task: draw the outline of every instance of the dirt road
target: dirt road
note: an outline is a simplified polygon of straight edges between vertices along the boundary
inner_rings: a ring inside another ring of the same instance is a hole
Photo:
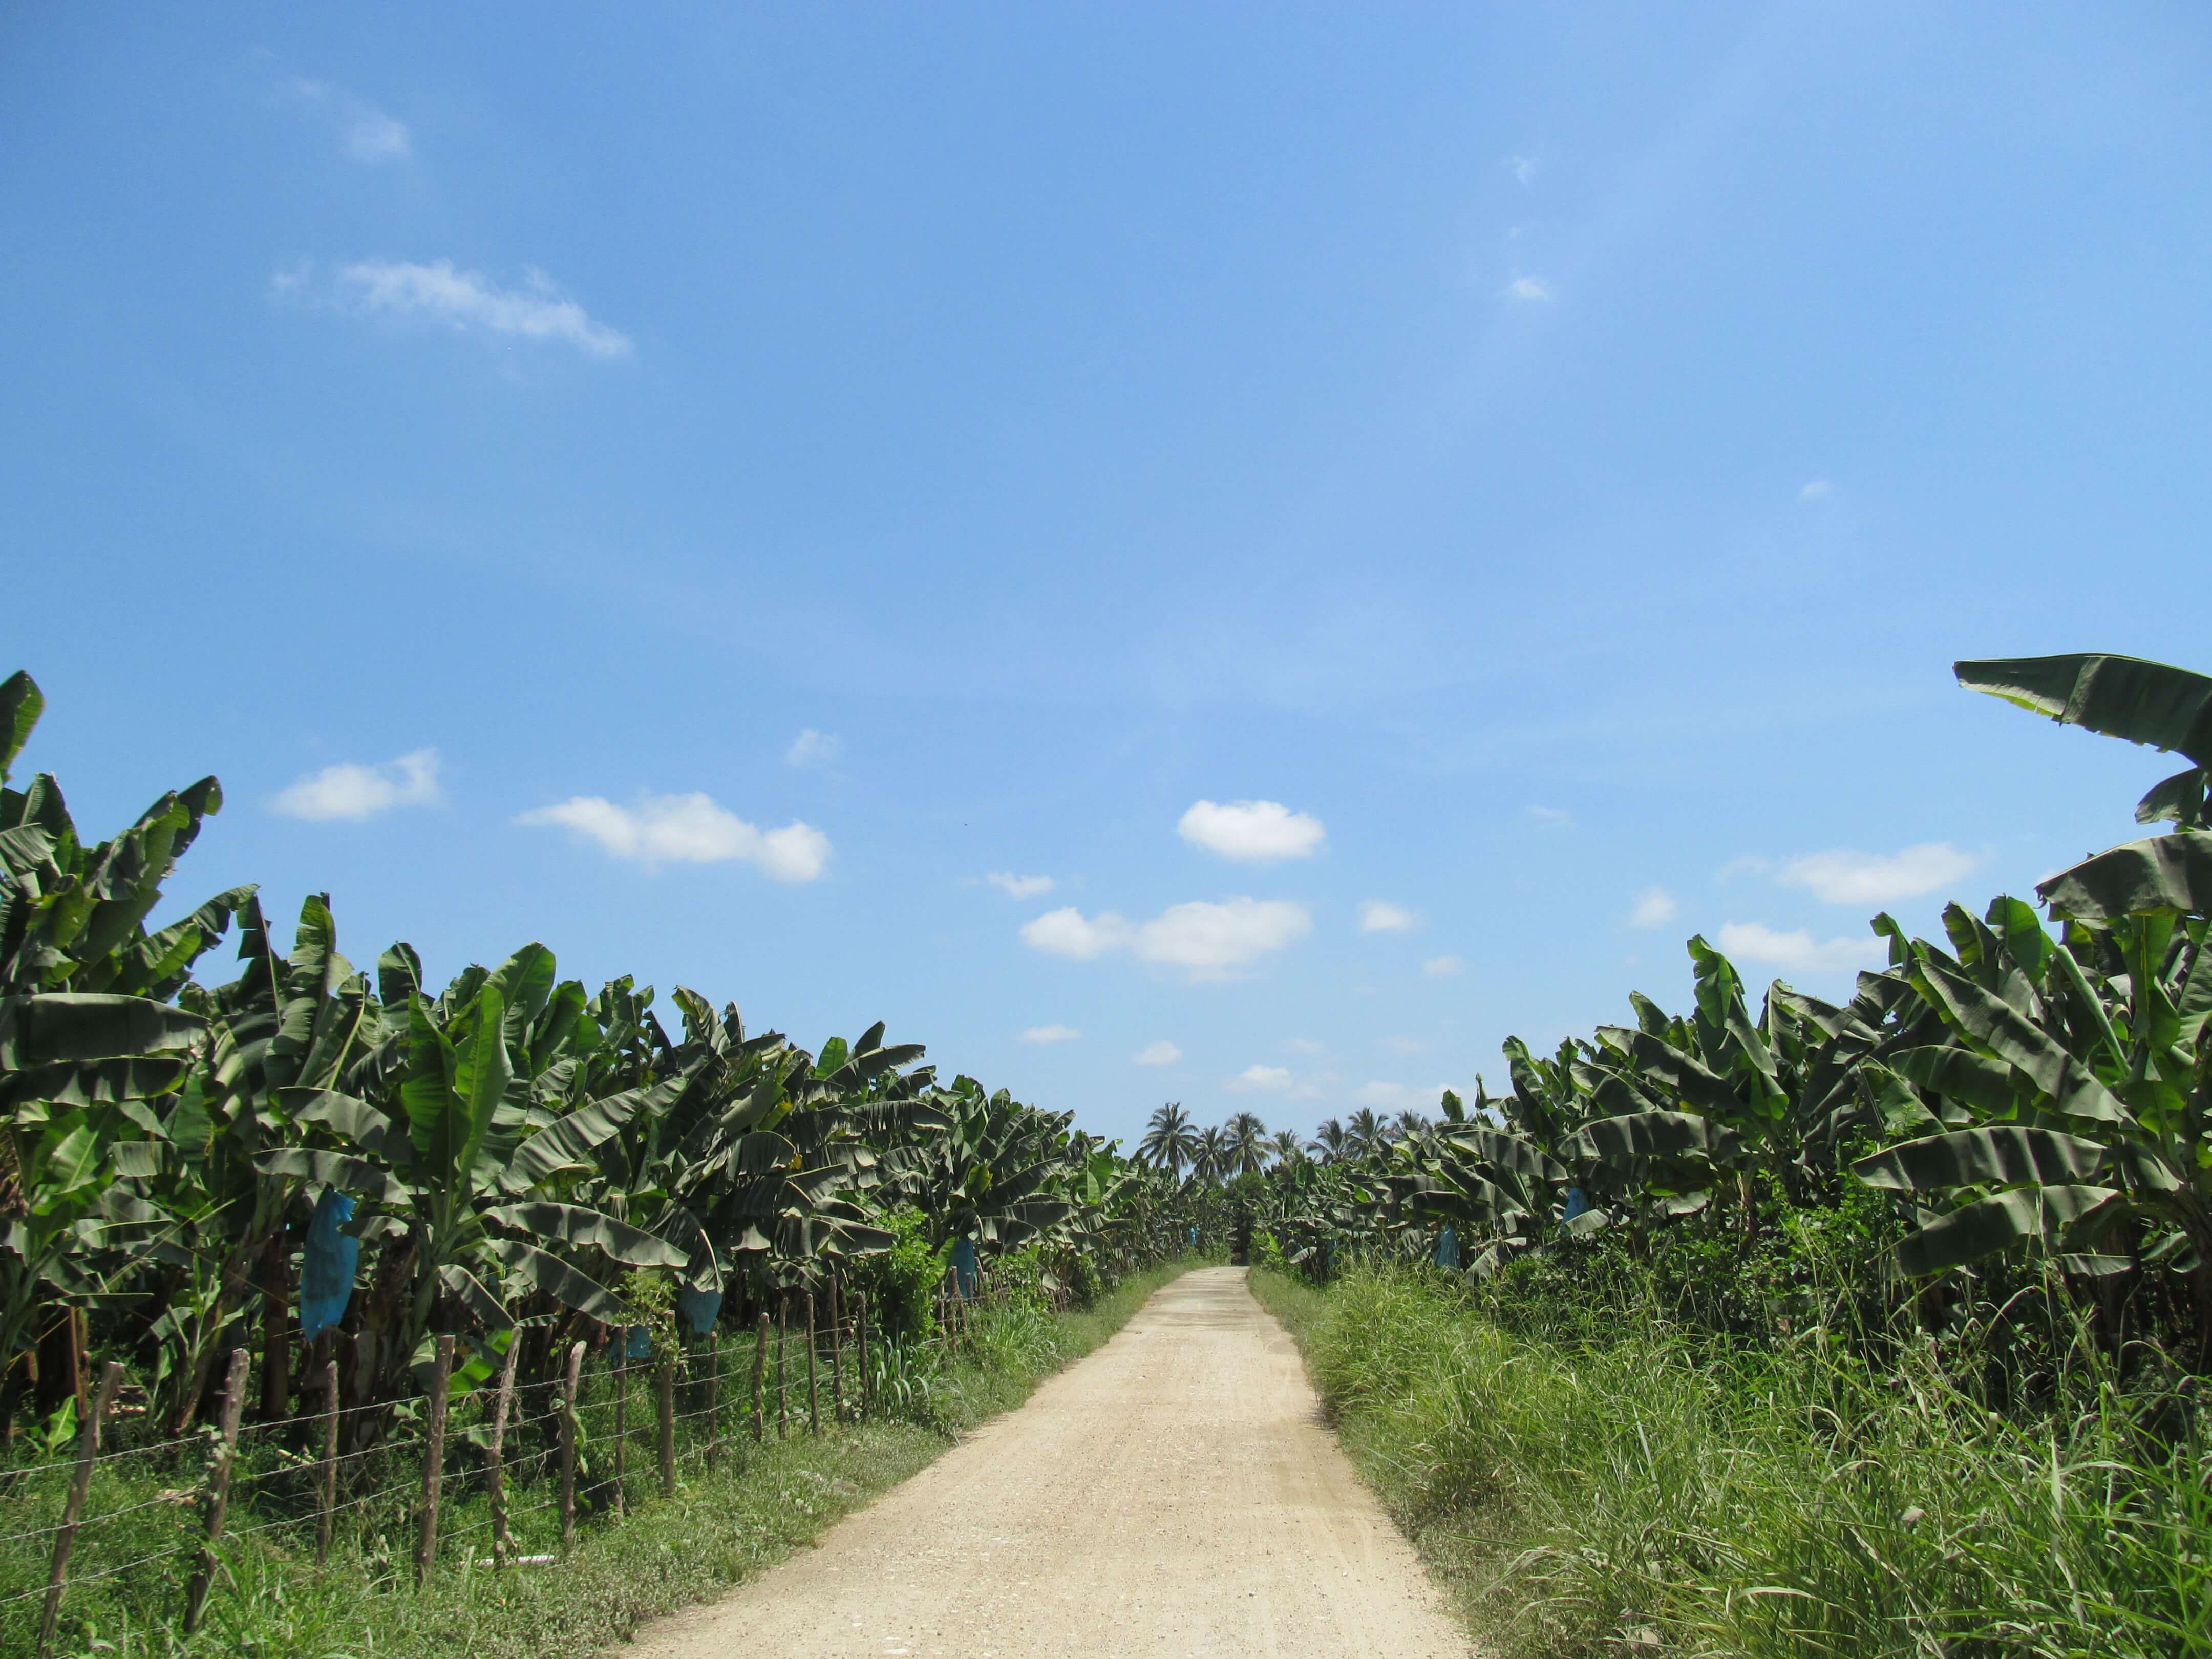
[[[644,1659],[827,1659],[860,1656],[941,1659],[1043,1659],[1048,1656],[1364,1656],[1370,1659],[1444,1659],[1468,1653],[1468,1643],[1443,1613],[1411,1551],[1362,1486],[1328,1430],[1290,1339],[1251,1297],[1240,1268],[1195,1271],[1164,1289],[1104,1347],[1043,1385],[1024,1408],[994,1422],[799,1554],[720,1601],[647,1628],[632,1651]]]

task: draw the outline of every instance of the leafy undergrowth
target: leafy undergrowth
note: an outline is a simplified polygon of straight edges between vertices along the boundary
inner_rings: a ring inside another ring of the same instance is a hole
[[[1105,1342],[1158,1288],[1197,1263],[1183,1261],[1131,1276],[1088,1310],[1056,1314],[1018,1295],[975,1319],[958,1358],[900,1378],[904,1415],[756,1445],[739,1438],[713,1474],[691,1461],[673,1500],[641,1504],[624,1522],[589,1528],[558,1562],[494,1572],[444,1566],[426,1593],[410,1589],[411,1528],[359,1550],[337,1550],[321,1571],[300,1552],[234,1543],[200,1633],[186,1642],[173,1622],[176,1585],[163,1582],[142,1596],[102,1595],[100,1583],[72,1589],[57,1653],[138,1659],[182,1653],[255,1656],[255,1659],[572,1659],[629,1639],[642,1623],[713,1597],[815,1539],[834,1522],[925,1467],[965,1431],[1023,1402],[1043,1377]],[[516,1528],[520,1553],[551,1552],[550,1516]],[[44,1557],[5,1564],[25,1584],[44,1582]],[[163,1541],[173,1542],[173,1519],[162,1516]]]
[[[1291,1331],[1358,1465],[1494,1650],[1512,1656],[1665,1652],[1759,1656],[2166,1656],[2212,1652],[2212,1456],[2181,1394],[2124,1390],[2093,1375],[2065,1379],[2036,1413],[1995,1416],[1952,1383],[1933,1354],[1906,1350],[1879,1376],[1814,1333],[1772,1348],[1689,1339],[1634,1312],[1561,1309],[1547,1329],[1503,1329],[1440,1274],[1359,1271],[1321,1291],[1276,1272],[1255,1272],[1255,1291]]]

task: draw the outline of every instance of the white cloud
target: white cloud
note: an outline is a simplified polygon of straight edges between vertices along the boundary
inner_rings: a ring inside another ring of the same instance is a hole
[[[1192,902],[1172,906],[1152,920],[1137,925],[1110,911],[1088,920],[1073,906],[1050,912],[1023,926],[1019,936],[1034,949],[1079,960],[1091,959],[1113,951],[1127,950],[1142,961],[1184,968],[1195,978],[1218,978],[1297,941],[1311,931],[1310,916],[1304,906],[1290,902],[1237,896],[1219,903]]]
[[[1532,804],[1525,809],[1527,816],[1533,822],[1546,828],[1567,829],[1574,827],[1575,821],[1571,811],[1565,809]]]
[[[1168,1040],[1158,1040],[1147,1045],[1132,1057],[1133,1064],[1152,1066],[1173,1065],[1182,1058],[1182,1052],[1177,1045]]]
[[[1532,276],[1516,276],[1506,288],[1506,295],[1514,301],[1527,302],[1549,302],[1553,297],[1553,291],[1544,281]]]
[[[1256,1091],[1288,1092],[1292,1089],[1293,1076],[1286,1068],[1254,1064],[1229,1081],[1225,1086],[1236,1092]]]
[[[1066,907],[1037,917],[1022,927],[1019,936],[1030,948],[1078,960],[1089,960],[1129,944],[1133,936],[1127,920],[1113,913],[1102,913],[1095,922],[1087,919],[1075,907]]]
[[[347,155],[367,165],[407,159],[411,154],[411,138],[407,126],[374,104],[328,82],[297,77],[286,83],[283,93],[295,101],[317,108],[329,116]]]
[[[800,822],[764,832],[718,805],[707,793],[695,793],[644,796],[635,808],[620,807],[599,796],[582,796],[522,814],[517,822],[532,827],[562,825],[599,842],[611,855],[653,866],[664,863],[751,862],[780,883],[806,883],[822,876],[832,848],[826,835]]]
[[[785,757],[787,763],[793,768],[811,769],[830,766],[837,759],[842,745],[837,736],[807,728],[803,730],[787,748]]]
[[[1534,158],[1517,153],[1508,158],[1505,165],[1517,183],[1525,187],[1529,185],[1536,173],[1538,165]]]
[[[1645,889],[1638,894],[1630,917],[1630,925],[1640,928],[1649,928],[1662,926],[1675,916],[1679,908],[1678,902],[1662,888],[1656,885]]]
[[[1222,805],[1203,799],[1188,809],[1179,823],[1178,831],[1183,839],[1233,860],[1269,862],[1313,855],[1327,840],[1324,826],[1316,818],[1273,801],[1248,800]]]
[[[1788,970],[1830,972],[1882,965],[1887,959],[1887,948],[1880,939],[1838,937],[1820,944],[1804,928],[1784,933],[1756,923],[1727,923],[1721,927],[1719,943],[1722,952],[1732,957],[1765,963]]]
[[[1456,976],[1465,973],[1467,966],[1462,958],[1454,955],[1443,955],[1425,959],[1422,965],[1424,975],[1437,978]]]
[[[1805,483],[1798,493],[1799,501],[1805,502],[1814,502],[1828,497],[1832,492],[1832,487],[1830,482],[1825,479],[1814,479]]]
[[[1412,1092],[1406,1085],[1390,1082],[1371,1081],[1362,1085],[1356,1092],[1355,1098],[1362,1105],[1378,1109],[1396,1107],[1405,1102]]]
[[[396,808],[434,805],[442,799],[438,782],[440,759],[437,750],[427,747],[382,765],[335,764],[296,781],[278,793],[270,805],[283,815],[313,822],[360,821]]]
[[[1299,1038],[1291,1040],[1285,1045],[1294,1052],[1309,1055],[1319,1055],[1326,1052],[1325,1045],[1312,1039]]]
[[[1028,1028],[1021,1033],[1019,1040],[1025,1043],[1048,1045],[1077,1040],[1082,1036],[1079,1030],[1064,1024],[1054,1024]]]
[[[1421,918],[1417,914],[1397,905],[1380,900],[1369,900],[1361,904],[1359,925],[1362,933],[1402,933],[1413,931],[1420,927]]]
[[[591,356],[605,358],[629,357],[635,348],[628,337],[592,318],[543,272],[526,267],[521,288],[501,289],[478,273],[458,270],[449,260],[418,263],[367,259],[341,267],[332,278],[322,301],[340,313],[435,323],[463,333],[476,331],[574,346]],[[306,297],[315,291],[315,267],[305,263],[272,276],[271,292],[280,297]]]
[[[1389,1036],[1380,1040],[1380,1046],[1394,1054],[1405,1056],[1426,1051],[1430,1045],[1422,1040],[1403,1036]]]
[[[990,872],[984,879],[1017,900],[1024,900],[1042,896],[1051,891],[1055,884],[1054,878],[1047,875],[1021,875],[1006,872]]]
[[[1880,904],[1924,894],[1963,878],[1979,866],[1981,860],[1945,842],[1919,844],[1887,855],[1867,854],[1849,849],[1833,849],[1785,861],[1776,874],[1778,882],[1809,889],[1820,898],[1830,903]]]

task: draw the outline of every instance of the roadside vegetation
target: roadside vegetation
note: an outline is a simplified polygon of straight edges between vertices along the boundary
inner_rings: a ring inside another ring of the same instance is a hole
[[[1875,916],[1891,961],[1838,1006],[1775,981],[1756,1002],[1724,956],[1694,938],[1695,1006],[1679,1015],[1632,995],[1629,1019],[1542,1055],[1508,1042],[1509,1094],[1443,1098],[1441,1118],[1325,1125],[1305,1154],[1231,1183],[1266,1296],[1299,1334],[1317,1382],[1364,1468],[1502,1650],[1511,1654],[2173,1655],[2212,1651],[2212,1139],[2211,835],[2204,819],[2212,680],[2158,663],[2082,656],[1958,665],[1960,682],[2062,721],[2180,753],[2191,763],[2145,795],[2136,818],[2172,830],[2101,854],[2039,884],[2037,907],[2002,895],[1978,914],[1951,904],[1940,944]]]
[[[120,835],[88,841],[51,775],[12,781],[45,703],[22,673],[0,684],[0,1650],[251,1650],[295,1611],[307,1630],[430,1629],[363,1592],[473,1573],[478,1559],[568,1558],[635,1524],[647,1498],[684,1483],[825,1479],[821,1501],[732,1496],[774,1509],[763,1549],[890,1479],[963,1424],[1015,1398],[1083,1333],[1085,1313],[1205,1236],[1183,1185],[1052,1113],[924,1064],[922,1044],[887,1042],[884,1024],[808,1049],[682,986],[665,1002],[628,976],[588,992],[538,942],[438,986],[404,942],[361,971],[342,954],[328,896],[308,895],[286,942],[254,888],[236,888],[152,927],[166,884],[223,796],[212,777],[164,795]],[[741,1451],[763,1365],[777,1380],[770,1437],[827,1424],[841,1449]],[[677,1583],[727,1574],[754,1545],[669,1565]],[[219,1520],[225,1534],[205,1565],[198,1542]],[[203,975],[231,941],[235,969]]]
[[[836,1520],[921,1468],[978,1423],[1020,1404],[1042,1378],[1104,1342],[1152,1292],[1188,1265],[1175,1261],[1134,1273],[1091,1305],[1057,1311],[1040,1285],[1010,1282],[972,1306],[961,1337],[897,1357],[890,1369],[905,1382],[896,1407],[860,1421],[825,1420],[817,1437],[799,1419],[780,1438],[771,1416],[766,1439],[756,1445],[738,1413],[714,1468],[699,1459],[700,1435],[686,1436],[676,1495],[660,1499],[651,1473],[650,1423],[637,1438],[623,1519],[588,1529],[564,1553],[544,1511],[515,1522],[516,1555],[526,1564],[493,1571],[482,1489],[465,1491],[448,1513],[451,1534],[476,1540],[424,1589],[414,1580],[410,1506],[420,1461],[400,1454],[379,1466],[395,1497],[386,1511],[356,1523],[322,1570],[281,1529],[240,1537],[224,1548],[225,1572],[198,1636],[185,1642],[173,1619],[174,1579],[96,1580],[71,1592],[73,1637],[59,1651],[124,1657],[190,1651],[317,1659],[380,1653],[426,1659],[550,1659],[598,1651],[629,1638],[642,1623],[717,1595],[817,1536]],[[103,1508],[158,1498],[162,1476],[125,1469],[100,1484]],[[157,1547],[166,1516],[113,1543]],[[46,1576],[43,1553],[7,1565]],[[588,1408],[603,1427],[609,1418],[604,1392]]]

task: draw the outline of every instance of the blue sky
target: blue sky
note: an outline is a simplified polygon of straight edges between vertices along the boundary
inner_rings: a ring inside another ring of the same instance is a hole
[[[1631,988],[1681,1006],[1692,930],[1732,947],[1747,978],[1843,995],[1884,905],[1918,930],[2130,835],[2133,800],[2171,765],[1955,690],[1954,657],[2107,648],[2207,667],[2208,397],[2212,343],[2212,27],[2199,8],[1800,6],[546,9],[9,9],[0,24],[0,404],[5,661],[40,678],[51,709],[26,763],[58,773],[86,829],[106,834],[162,789],[216,771],[229,796],[173,888],[179,903],[252,879],[280,912],[325,889],[357,962],[406,937],[440,976],[542,938],[573,975],[690,984],[809,1044],[882,1018],[944,1064],[1124,1135],[1163,1099],[1291,1126],[1501,1076],[1500,1039],[1548,1042],[1622,1016]]]

